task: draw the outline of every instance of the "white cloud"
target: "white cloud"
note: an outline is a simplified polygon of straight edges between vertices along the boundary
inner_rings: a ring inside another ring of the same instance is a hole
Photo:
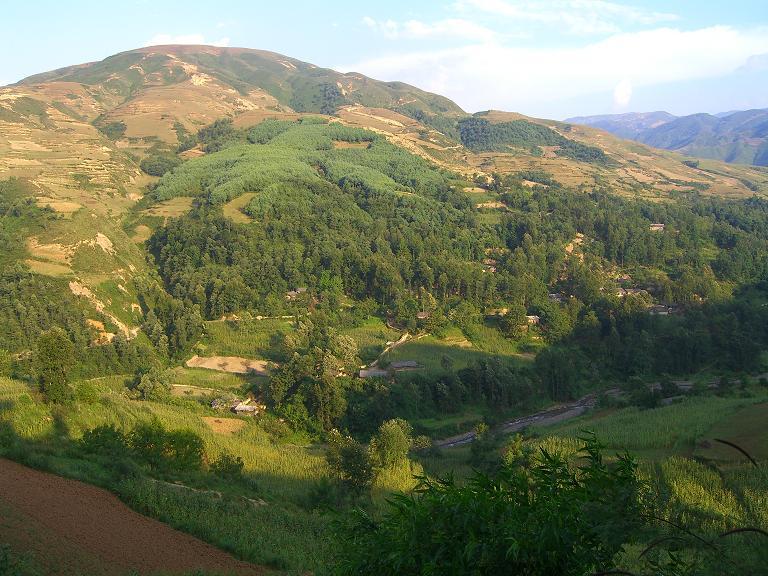
[[[481,41],[489,40],[495,37],[497,33],[486,27],[466,19],[445,19],[430,23],[423,22],[418,20],[410,20],[403,22],[399,22],[391,20],[377,21],[367,16],[361,20],[367,27],[391,39],[403,38],[408,39],[425,39],[439,37],[449,37],[466,40]]]
[[[631,83],[628,79],[624,79],[615,86],[613,94],[615,107],[621,109],[626,108],[631,100],[632,96],[633,88]]]
[[[207,41],[203,34],[172,35],[166,34],[157,34],[144,44],[144,46],[167,45],[187,44],[188,45],[210,45],[224,47],[229,45],[230,40],[227,36],[214,41]]]
[[[479,43],[451,49],[402,53],[340,66],[340,70],[355,70],[376,78],[409,82],[428,90],[438,91],[454,99],[468,110],[496,108],[532,113],[550,108],[552,103],[590,94],[611,93],[624,79],[632,78],[632,89],[657,84],[720,76],[731,72],[744,65],[752,55],[768,53],[768,29],[762,28],[740,31],[728,26],[716,26],[691,31],[663,28],[616,35],[578,47],[547,48],[504,46],[498,43]]]
[[[458,0],[453,7],[461,12],[482,12],[506,18],[512,23],[556,26],[559,30],[575,34],[587,35],[616,33],[620,31],[625,24],[633,24],[650,25],[673,21],[678,18],[675,14],[651,11],[631,6],[603,0],[535,0],[511,2],[503,0]]]

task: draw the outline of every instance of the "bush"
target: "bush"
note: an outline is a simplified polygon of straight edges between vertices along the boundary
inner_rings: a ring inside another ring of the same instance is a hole
[[[202,439],[192,431],[166,431],[158,421],[140,424],[132,430],[128,436],[128,443],[135,457],[141,462],[153,469],[172,471],[190,471],[199,470],[202,466],[204,458],[204,445]]]
[[[84,432],[83,436],[80,440],[80,444],[84,451],[88,453],[111,456],[123,456],[127,454],[128,446],[126,436],[112,425],[105,424]]]
[[[339,576],[363,574],[392,575],[464,575],[525,574],[529,576],[581,576],[614,568],[614,557],[633,536],[640,525],[639,485],[634,460],[622,456],[612,468],[604,465],[598,443],[591,438],[584,444],[585,465],[571,470],[566,459],[543,452],[541,461],[529,471],[516,467],[505,466],[494,476],[479,474],[461,486],[452,480],[423,480],[413,495],[393,497],[386,514],[379,519],[359,510],[338,528],[340,558],[335,573]]]
[[[181,160],[175,156],[165,155],[151,155],[141,161],[140,166],[141,170],[147,174],[153,176],[162,176],[181,164]]]
[[[214,474],[225,479],[231,480],[238,479],[242,476],[242,472],[244,467],[244,461],[238,456],[234,456],[227,453],[222,453],[218,458],[211,463],[210,467],[210,471]]]
[[[171,379],[174,371],[155,367],[147,372],[139,375],[132,390],[143,400],[161,401],[168,398],[172,389]]]

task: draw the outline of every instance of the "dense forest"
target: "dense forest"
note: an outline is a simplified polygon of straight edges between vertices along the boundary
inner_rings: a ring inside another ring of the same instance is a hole
[[[164,176],[150,193],[155,202],[187,194],[196,198],[193,211],[158,228],[147,244],[168,291],[180,310],[194,310],[209,320],[244,310],[270,316],[292,310],[284,295],[304,287],[311,297],[299,306],[319,307],[312,329],[324,331],[353,324],[369,314],[385,317],[411,330],[438,333],[454,325],[470,337],[490,324],[514,341],[531,336],[522,326],[526,315],[540,318],[537,329],[548,345],[533,365],[522,367],[484,362],[454,374],[448,366],[442,376],[405,376],[387,386],[385,403],[380,390],[321,375],[332,373],[289,362],[281,371],[283,392],[265,391],[278,410],[294,395],[301,399],[303,416],[290,407],[292,417],[327,429],[343,422],[351,429],[370,430],[370,422],[389,417],[452,412],[468,402],[486,404],[500,410],[533,402],[542,394],[556,400],[566,400],[616,379],[690,373],[707,366],[744,371],[755,365],[768,338],[763,303],[766,294],[768,203],[758,198],[728,201],[691,194],[663,203],[624,199],[599,189],[586,193],[562,187],[548,175],[539,173],[499,176],[478,182],[504,204],[506,210],[490,222],[461,190],[462,182],[366,131],[306,118],[303,122],[267,121],[246,132],[221,123],[201,133],[205,147],[221,151],[187,163]],[[222,214],[221,205],[245,193],[253,195],[242,210],[253,222],[238,224]],[[193,343],[194,337],[175,338],[177,353]],[[333,349],[326,336],[318,339],[317,351]],[[292,351],[303,357],[313,349],[306,345]],[[174,339],[172,328],[155,332]],[[362,144],[356,147],[337,147],[338,142]]]

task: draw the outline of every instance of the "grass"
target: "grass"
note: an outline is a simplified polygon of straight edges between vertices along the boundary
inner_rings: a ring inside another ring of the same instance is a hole
[[[288,319],[268,319],[207,321],[205,325],[205,335],[202,341],[204,355],[238,356],[257,359],[270,359],[274,355],[273,348],[273,338],[281,333],[288,333],[294,330],[292,321]]]
[[[473,336],[471,342],[459,329],[449,329],[441,338],[431,335],[412,340],[396,348],[384,355],[387,362],[414,360],[423,367],[420,373],[433,375],[443,373],[442,358],[446,356],[452,360],[452,370],[459,370],[473,364],[479,360],[493,355],[498,356],[510,363],[518,363],[526,361],[526,357],[519,354],[514,343],[506,340],[494,328],[487,326],[481,326]]]
[[[358,327],[344,330],[343,333],[353,338],[358,345],[359,355],[364,363],[369,364],[378,357],[388,342],[395,342],[400,336],[399,332],[388,327],[381,319],[373,317],[366,320],[363,325]]]
[[[692,455],[697,440],[705,434],[717,423],[747,406],[760,402],[760,398],[692,397],[671,405],[650,410],[630,408],[591,415],[550,428],[534,428],[537,433],[575,438],[584,430],[590,430],[612,450],[646,451],[660,455]]]
[[[238,223],[244,223],[246,224],[252,222],[252,219],[242,211],[250,202],[257,193],[245,193],[223,205],[222,208],[223,215]]]

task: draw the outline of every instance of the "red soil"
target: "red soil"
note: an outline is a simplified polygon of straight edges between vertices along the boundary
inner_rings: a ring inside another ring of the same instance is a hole
[[[12,549],[31,554],[35,563],[45,568],[45,574],[65,576],[80,574],[115,576],[129,573],[146,574],[182,574],[197,570],[220,574],[233,574],[251,576],[267,574],[265,569],[236,559],[225,552],[189,535],[173,529],[167,525],[133,511],[112,494],[103,489],[28,468],[11,461],[0,459],[0,542],[11,543]]]

